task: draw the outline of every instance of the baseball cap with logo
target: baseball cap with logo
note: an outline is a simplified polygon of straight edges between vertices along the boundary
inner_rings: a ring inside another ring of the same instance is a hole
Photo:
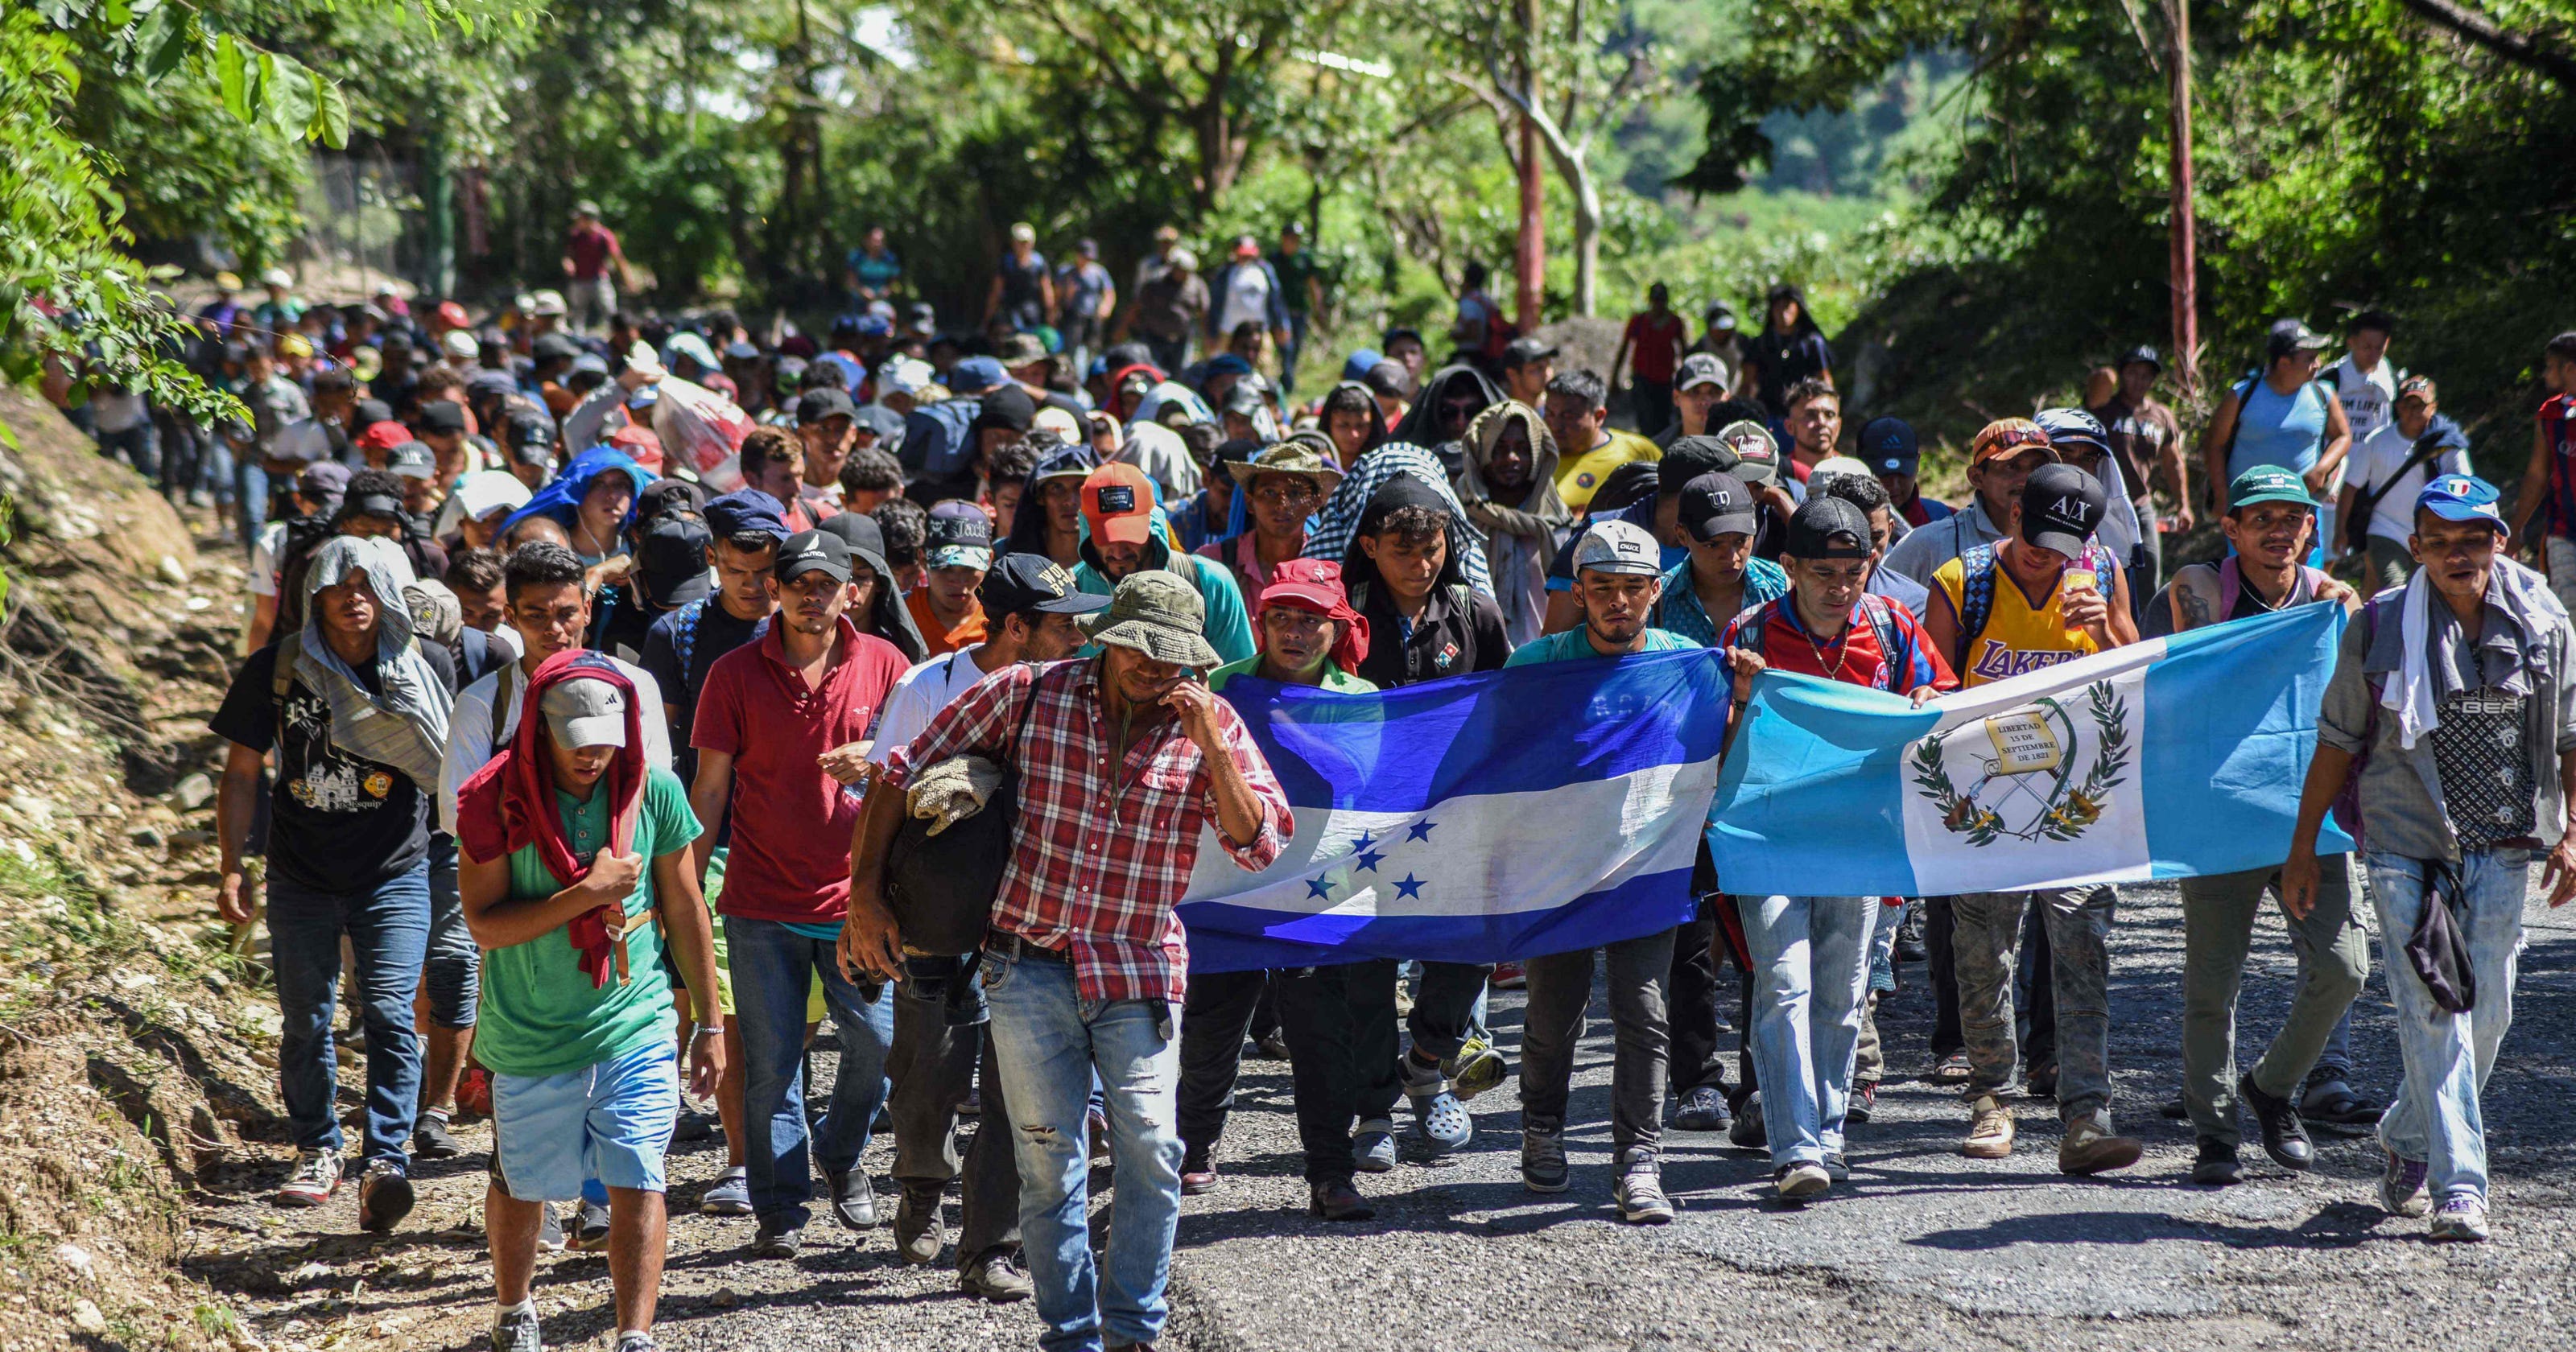
[[[937,503],[927,514],[923,547],[926,566],[932,569],[959,567],[988,571],[992,562],[992,521],[980,506],[960,499]]]
[[[821,571],[841,582],[847,583],[852,576],[851,551],[847,542],[835,533],[809,529],[788,537],[780,547],[773,569],[773,575],[781,584],[792,583],[810,572]]]
[[[436,460],[434,451],[425,443],[415,440],[407,440],[387,450],[385,468],[398,475],[411,479],[426,480],[436,477]]]
[[[1778,475],[1778,450],[1770,432],[1760,424],[1748,419],[1729,424],[1717,433],[1717,437],[1735,452],[1739,462],[1731,471],[1747,485],[1758,486],[1775,482]]]
[[[1725,534],[1754,534],[1758,524],[1756,501],[1750,489],[1738,478],[1722,471],[1700,474],[1682,488],[1679,523],[1695,539],[1706,544]]]
[[[2413,399],[2429,404],[2438,402],[2437,384],[2428,376],[2416,375],[2407,377],[2398,384],[2396,402],[2401,404]]]
[[[2020,500],[2019,535],[2026,543],[2071,557],[2081,555],[2107,511],[2107,495],[2101,483],[2092,476],[2070,465],[2053,464],[2040,467],[2025,483]]]
[[[2323,351],[2332,345],[2328,339],[2316,333],[2297,318],[2283,318],[2272,323],[2267,332],[2266,350],[2269,357],[2276,360],[2293,352],[2306,351]]]
[[[623,748],[626,744],[627,707],[624,693],[606,680],[586,676],[560,681],[548,688],[537,703],[556,745],[568,748],[606,746]]]
[[[1675,383],[1676,390],[1687,390],[1703,385],[1716,385],[1723,389],[1725,382],[1723,366],[1713,354],[1704,353],[1691,353],[1683,359],[1678,368]]]
[[[2041,450],[2053,461],[2058,458],[2047,433],[2034,422],[2023,418],[2002,418],[1989,423],[1972,438],[1970,453],[1971,467],[1991,459],[2016,457],[2031,447]]]
[[[2420,510],[2429,510],[2442,519],[2456,522],[2485,521],[2501,532],[2508,529],[2498,507],[2499,489],[2479,477],[2453,474],[2440,476],[2429,482],[2419,495],[2415,506]]]
[[[1021,552],[1005,555],[993,565],[976,592],[986,614],[995,621],[1010,614],[1089,614],[1108,606],[1111,599],[1079,591],[1071,572],[1041,553]]]
[[[2290,503],[2313,509],[2318,505],[2310,495],[2304,481],[2298,473],[2280,465],[2265,464],[2252,467],[2236,477],[2229,486],[2228,507],[2230,512],[2261,503]]]
[[[784,508],[778,499],[761,490],[745,489],[718,496],[705,504],[703,513],[713,536],[721,539],[747,532],[768,534],[778,541],[789,535],[784,519]]]
[[[1092,471],[1084,480],[1080,490],[1080,511],[1093,538],[1104,543],[1143,544],[1150,538],[1155,500],[1151,481],[1137,466],[1115,462]]]
[[[1918,435],[1908,422],[1898,418],[1883,416],[1873,419],[1862,427],[1857,440],[1857,451],[1875,473],[1914,476],[1918,473],[1920,452]]]
[[[1783,556],[1807,560],[1867,558],[1873,549],[1873,535],[1867,513],[1850,501],[1837,497],[1819,495],[1808,499],[1791,517],[1783,550]]]
[[[1576,546],[1574,565],[1577,571],[1589,570],[1614,574],[1658,576],[1662,573],[1660,549],[1652,535],[1633,523],[1612,519],[1594,523],[1585,532]]]

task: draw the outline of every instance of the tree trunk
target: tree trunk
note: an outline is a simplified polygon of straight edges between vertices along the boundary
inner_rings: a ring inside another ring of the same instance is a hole
[[[2169,232],[2173,364],[2185,402],[2197,399],[2199,380],[2200,343],[2197,326],[2196,231],[2193,142],[2191,115],[2192,83],[2190,65],[2189,0],[2167,0],[2171,46],[2168,63],[2170,81],[2171,197]]]
[[[1570,166],[1560,164],[1560,175],[1566,178],[1575,196],[1574,237],[1576,264],[1574,299],[1575,314],[1588,318],[1595,314],[1597,299],[1597,277],[1603,220],[1602,202],[1596,183],[1586,161],[1573,161]]]

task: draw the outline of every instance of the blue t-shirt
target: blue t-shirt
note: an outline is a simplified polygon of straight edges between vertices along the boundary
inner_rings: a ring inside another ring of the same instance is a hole
[[[1585,629],[1578,628],[1540,638],[1517,649],[1504,664],[1506,668],[1561,661],[1600,659],[1604,656],[1592,647]],[[1644,652],[1686,651],[1701,646],[1666,630],[1650,628],[1645,631]]]

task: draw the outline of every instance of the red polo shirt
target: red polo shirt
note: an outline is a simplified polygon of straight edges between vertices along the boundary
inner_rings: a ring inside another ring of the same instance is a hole
[[[719,914],[790,923],[833,924],[845,919],[849,880],[849,843],[860,804],[816,763],[823,752],[865,738],[906,663],[900,651],[882,639],[862,634],[844,617],[836,659],[817,691],[785,660],[781,625],[773,624],[760,641],[737,648],[712,663],[696,708],[692,746],[734,757],[730,848]]]

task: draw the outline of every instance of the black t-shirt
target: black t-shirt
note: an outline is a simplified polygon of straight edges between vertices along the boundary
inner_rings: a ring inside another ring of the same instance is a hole
[[[1786,391],[1799,381],[1829,370],[1833,361],[1832,350],[1820,334],[1795,332],[1782,334],[1765,330],[1749,342],[1746,360],[1756,376],[1757,397],[1773,418],[1787,416]]]
[[[272,644],[251,655],[237,673],[209,727],[221,737],[264,753],[274,748],[279,756],[267,850],[272,875],[301,887],[340,895],[369,891],[412,867],[426,857],[432,820],[430,796],[398,768],[340,752],[331,742],[329,702],[298,679],[289,686],[281,708],[271,689],[279,645]],[[453,661],[442,645],[424,643],[420,650],[451,698],[456,687]],[[372,660],[354,669],[361,682],[374,689],[377,665]]]

